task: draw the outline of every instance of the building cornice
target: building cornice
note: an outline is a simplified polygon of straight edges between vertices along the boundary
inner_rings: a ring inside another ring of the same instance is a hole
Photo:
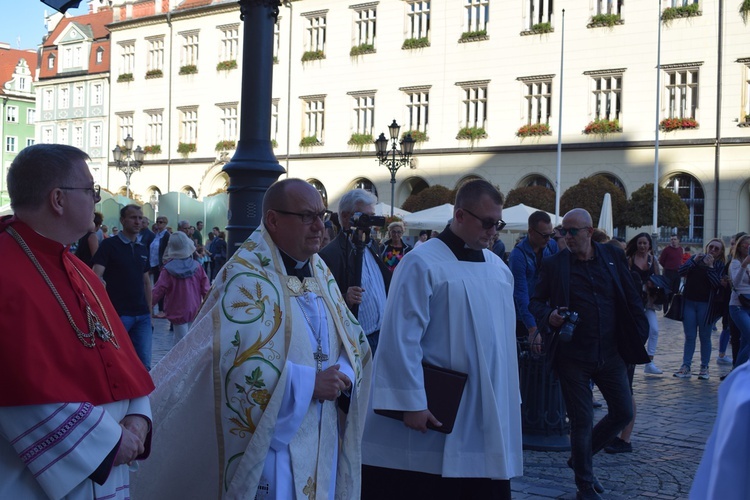
[[[584,71],[583,74],[587,76],[599,76],[616,75],[623,74],[626,70],[626,68],[618,68],[616,69],[610,69],[598,70]]]
[[[161,25],[168,21],[174,22],[185,19],[204,18],[208,13],[215,14],[219,14],[227,12],[237,12],[239,17],[240,12],[240,8],[238,4],[233,2],[215,5],[203,6],[191,9],[172,11],[165,13],[149,16],[117,21],[105,26],[110,32],[114,32],[155,25]]]

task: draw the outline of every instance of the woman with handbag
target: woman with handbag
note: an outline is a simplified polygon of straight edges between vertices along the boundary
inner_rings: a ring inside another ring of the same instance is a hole
[[[723,242],[719,239],[713,238],[706,247],[706,253],[698,253],[686,261],[679,269],[679,274],[685,278],[685,283],[683,293],[683,327],[685,338],[682,367],[673,375],[679,378],[688,378],[692,377],[691,366],[696,344],[696,336],[699,336],[701,345],[700,354],[701,363],[698,378],[704,380],[709,380],[709,365],[711,353],[711,336],[713,324],[717,321],[721,314],[721,310],[717,306],[714,298],[721,285],[721,275],[725,262],[725,252]]]
[[[639,276],[645,313],[649,324],[649,335],[647,343],[647,353],[652,361],[644,366],[644,373],[649,374],[663,374],[662,370],[655,365],[653,361],[658,342],[658,323],[656,310],[661,307],[656,306],[657,297],[656,290],[649,278],[655,274],[660,275],[659,264],[653,254],[653,248],[651,236],[645,232],[638,234],[628,242],[625,251],[629,268],[633,274]]]
[[[738,366],[747,361],[750,356],[750,252],[750,235],[745,235],[736,240],[734,251],[730,265],[729,274],[732,280],[733,290],[729,304],[731,318],[740,331],[740,349],[735,366]]]

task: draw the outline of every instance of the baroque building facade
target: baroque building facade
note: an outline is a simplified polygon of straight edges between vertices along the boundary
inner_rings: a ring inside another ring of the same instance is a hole
[[[466,0],[460,3],[418,0],[348,1],[301,0],[281,6],[273,47],[274,66],[273,101],[269,110],[274,151],[290,176],[305,178],[316,186],[333,208],[342,194],[355,186],[372,190],[389,203],[390,173],[376,162],[372,142],[394,119],[419,140],[411,168],[398,171],[395,205],[399,206],[411,193],[437,183],[452,188],[468,178],[483,177],[506,191],[532,183],[564,191],[584,177],[603,174],[621,186],[627,196],[653,179],[679,193],[690,210],[690,225],[682,230],[685,241],[698,243],[715,235],[726,237],[750,226],[750,27],[736,7],[719,0],[661,0],[661,6],[646,0],[591,0],[562,7],[551,0]],[[181,191],[202,198],[226,187],[222,166],[231,156],[239,134],[243,28],[236,2],[211,0],[146,2],[113,2],[111,37],[112,65],[109,122],[110,145],[119,144],[129,134],[149,152],[142,171],[132,177],[131,188],[146,201],[168,191]],[[115,192],[125,183],[122,175],[111,164],[103,182]],[[558,133],[562,143],[560,186],[556,186]],[[654,167],[656,124],[660,124],[658,169]],[[657,50],[662,64],[657,72]]]

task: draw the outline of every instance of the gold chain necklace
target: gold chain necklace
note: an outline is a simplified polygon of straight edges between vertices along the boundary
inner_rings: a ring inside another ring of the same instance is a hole
[[[88,334],[79,329],[75,323],[69,310],[49,277],[23,238],[12,227],[8,227],[7,231],[15,240],[24,251],[35,266],[52,292],[65,314],[71,326],[76,333],[79,340],[85,347],[92,348],[96,347],[96,339],[97,335],[103,342],[111,342],[116,349],[120,348],[112,329],[111,325],[106,312],[100,300],[89,283],[78,268],[74,265],[72,266],[86,285],[91,294],[93,295],[105,319],[107,326],[106,328],[90,306],[88,301],[83,293],[80,294],[86,306],[85,311],[89,330]]]

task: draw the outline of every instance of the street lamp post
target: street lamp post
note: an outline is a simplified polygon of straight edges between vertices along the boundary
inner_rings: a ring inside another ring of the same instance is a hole
[[[410,133],[403,139],[399,143],[398,138],[400,127],[394,119],[391,125],[388,127],[390,136],[390,152],[388,148],[389,142],[382,132],[375,142],[377,159],[380,165],[385,165],[391,175],[391,218],[394,214],[395,188],[397,170],[402,167],[411,164],[411,159],[415,142]],[[400,143],[400,152],[397,148]],[[397,159],[397,152],[400,154]]]
[[[116,167],[126,175],[126,196],[130,199],[130,178],[133,173],[140,170],[143,163],[144,152],[139,145],[133,150],[134,139],[129,134],[124,141],[124,150],[118,144],[113,150],[113,156]]]

